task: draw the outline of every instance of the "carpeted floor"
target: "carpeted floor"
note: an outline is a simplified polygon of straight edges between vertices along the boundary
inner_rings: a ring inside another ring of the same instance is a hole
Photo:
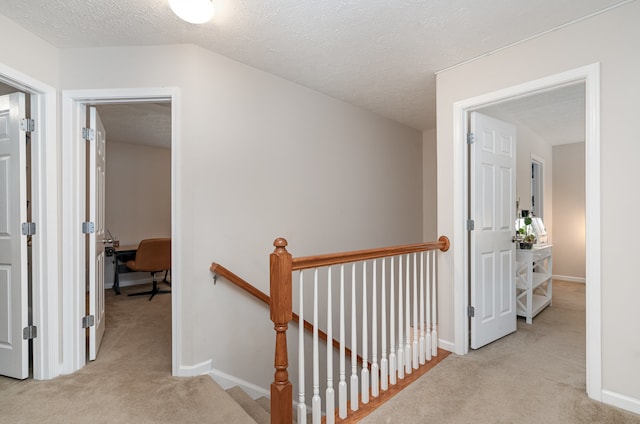
[[[585,363],[584,284],[555,281],[554,286],[554,303],[528,325],[519,317],[517,332],[465,356],[451,355],[423,377],[360,422],[365,423],[519,423],[640,423],[639,416],[588,399],[585,393]],[[251,419],[210,377],[176,378],[171,376],[171,295],[157,295],[150,303],[146,297],[126,297],[127,292],[138,291],[147,287],[129,287],[119,297],[107,290],[107,328],[98,359],[74,374],[48,381],[18,380],[0,377],[0,423],[253,423]]]
[[[590,400],[585,393],[585,284],[554,281],[553,292],[553,304],[534,318],[532,325],[526,324],[523,318],[518,318],[518,331],[465,356],[451,355],[427,374],[363,420],[362,424],[379,423],[510,423],[580,423],[640,423],[640,416]]]
[[[105,336],[97,359],[76,373],[46,381],[27,380],[23,381],[0,377],[0,423],[229,423],[250,423],[255,422],[208,376],[189,378],[171,377],[171,294],[156,295],[150,302],[147,296],[128,297],[126,293],[150,289],[145,286],[123,287],[121,296],[115,296],[111,290],[106,290],[106,308],[107,316]]]

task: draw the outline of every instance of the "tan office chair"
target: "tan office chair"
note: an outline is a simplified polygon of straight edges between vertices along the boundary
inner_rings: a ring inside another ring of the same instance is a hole
[[[126,266],[133,271],[138,272],[150,272],[152,276],[153,282],[152,290],[148,291],[128,294],[131,296],[145,295],[150,294],[150,301],[156,294],[163,293],[170,293],[170,290],[160,290],[158,287],[155,274],[159,272],[165,271],[165,282],[166,280],[166,272],[170,270],[171,266],[171,238],[154,238],[152,239],[145,239],[141,241],[137,249],[136,254],[134,259],[126,262]]]

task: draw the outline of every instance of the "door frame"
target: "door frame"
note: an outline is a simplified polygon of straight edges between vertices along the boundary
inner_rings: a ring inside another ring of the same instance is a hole
[[[178,88],[172,87],[152,88],[67,90],[62,90],[62,152],[61,156],[62,198],[62,248],[63,254],[62,291],[62,327],[68,336],[64,338],[62,349],[64,360],[62,366],[64,373],[72,373],[82,368],[86,363],[86,349],[85,332],[80,323],[86,309],[85,300],[85,236],[81,233],[80,224],[85,218],[85,145],[79,130],[87,118],[81,114],[82,105],[86,106],[109,103],[127,103],[167,101],[171,103],[171,190],[172,202],[171,213],[172,217],[171,230],[173,248],[172,258],[172,374],[178,376],[181,362],[182,342],[181,329],[182,325],[181,301],[181,233],[180,228],[181,218],[181,194],[178,182],[180,150],[179,127],[180,93]]]
[[[586,117],[585,141],[586,233],[586,386],[587,394],[594,399],[602,401],[602,358],[601,349],[602,337],[601,284],[601,238],[600,125],[600,63],[589,65],[456,102],[453,106],[454,179],[453,184],[454,212],[453,228],[454,238],[452,242],[454,263],[462,264],[453,268],[454,334],[454,351],[459,354],[466,354],[469,350],[469,320],[467,316],[469,271],[468,259],[470,248],[465,225],[468,208],[468,158],[466,139],[468,125],[467,120],[467,112],[497,103],[543,91],[549,91],[568,84],[585,83]]]
[[[31,195],[32,221],[36,223],[36,234],[32,239],[32,322],[37,328],[37,336],[33,341],[33,379],[42,380],[53,378],[59,374],[59,360],[58,293],[59,279],[58,254],[52,252],[59,252],[58,215],[57,152],[57,113],[56,106],[57,98],[56,89],[21,72],[0,63],[0,82],[13,87],[28,94],[31,102],[31,117],[35,122],[35,130],[31,135]]]

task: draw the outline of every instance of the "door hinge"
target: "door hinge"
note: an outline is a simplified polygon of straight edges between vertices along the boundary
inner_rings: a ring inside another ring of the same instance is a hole
[[[82,233],[85,234],[90,234],[95,232],[95,224],[92,222],[83,222],[82,225]]]
[[[469,318],[475,317],[475,308],[469,304],[467,314]]]
[[[27,132],[31,132],[35,131],[35,120],[26,118],[22,118],[20,122],[20,129],[23,131]]]
[[[86,328],[94,326],[95,320],[95,319],[94,315],[87,315],[82,318],[82,328]]]
[[[31,340],[36,338],[37,336],[37,327],[33,325],[29,325],[23,329],[23,339],[26,340]]]
[[[83,127],[82,130],[82,138],[88,141],[94,141],[95,139],[95,130],[91,128]]]
[[[468,219],[467,222],[467,231],[473,231],[475,228],[475,223],[473,219]]]
[[[471,132],[470,132],[468,133],[467,134],[467,144],[473,144],[475,141],[475,134]]]
[[[36,224],[33,222],[24,222],[26,223],[22,223],[22,235],[35,235],[36,233]]]

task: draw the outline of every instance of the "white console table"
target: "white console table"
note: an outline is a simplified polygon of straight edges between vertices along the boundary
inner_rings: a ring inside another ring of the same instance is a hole
[[[534,317],[541,311],[552,303],[552,245],[534,245],[531,250],[520,249],[516,249],[516,295],[517,315],[525,317],[527,324],[531,324]]]

